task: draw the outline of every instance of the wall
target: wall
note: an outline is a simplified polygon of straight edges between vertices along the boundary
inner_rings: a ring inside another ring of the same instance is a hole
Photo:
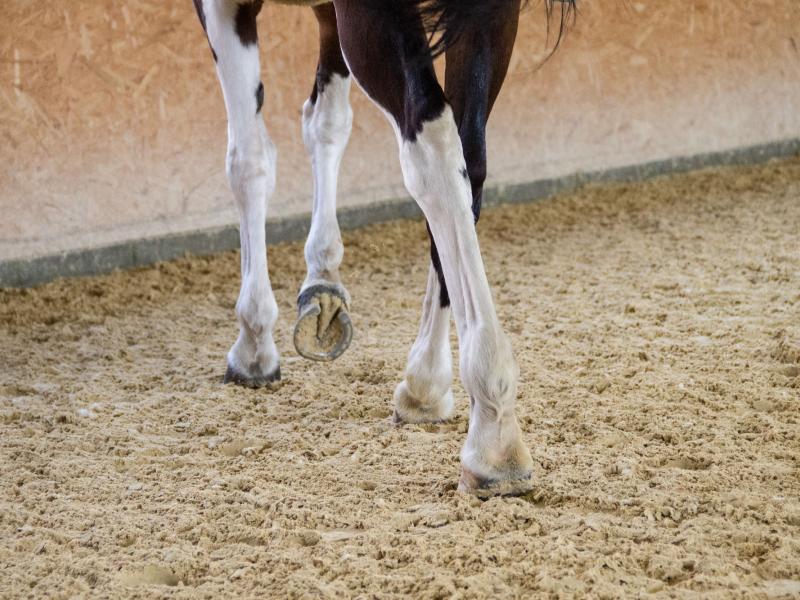
[[[225,114],[208,47],[189,0],[166,3],[157,0],[44,3],[8,0],[0,34],[0,260],[50,255],[63,251],[238,222],[224,176]],[[554,57],[542,65],[547,50],[542,7],[533,1],[522,17],[520,36],[506,85],[491,119],[489,133],[490,183],[511,183],[800,137],[800,4],[795,0],[723,0],[615,2],[583,1],[578,22]],[[269,217],[285,217],[309,211],[310,170],[301,141],[299,111],[312,83],[316,60],[316,23],[309,9],[267,5],[260,17],[267,125],[279,148],[278,185]],[[353,94],[355,129],[341,169],[340,206],[350,206],[404,196],[393,134],[382,116],[357,89]]]

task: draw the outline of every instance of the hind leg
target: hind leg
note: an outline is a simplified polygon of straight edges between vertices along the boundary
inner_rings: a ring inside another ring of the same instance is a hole
[[[504,81],[516,37],[520,4],[519,0],[512,0],[499,10],[491,21],[465,31],[446,53],[445,92],[452,109],[462,147],[471,190],[472,210],[475,224],[480,216],[483,187],[487,172],[486,153],[486,125],[492,108]],[[497,471],[491,450],[487,450],[486,437],[507,436],[512,439],[517,428],[515,417],[501,417],[505,402],[499,401],[500,394],[495,402],[479,403],[473,396],[470,407],[470,423],[466,442],[462,451],[463,467],[460,488],[481,495],[488,495],[507,490],[514,491],[525,487],[525,482],[499,479],[492,473]],[[505,343],[500,343],[494,350],[500,357],[511,350],[504,350]],[[488,349],[475,348],[474,352],[479,356],[489,356]],[[521,456],[528,453],[518,448]],[[512,377],[516,380],[516,366]]]
[[[452,415],[454,404],[451,388],[452,376],[452,357],[449,338],[450,326],[450,306],[442,302],[442,289],[436,267],[432,264],[429,272],[419,331],[416,339],[409,352],[404,380],[399,383],[394,392],[394,419],[396,423],[409,423],[436,422],[446,420]]]
[[[307,274],[298,297],[298,319],[295,329],[294,341],[297,351],[306,358],[323,361],[335,359],[347,349],[352,337],[352,327],[348,314],[349,296],[340,279],[339,270],[343,255],[343,246],[336,215],[336,194],[340,163],[352,128],[352,111],[349,104],[350,74],[341,53],[333,4],[326,4],[313,8],[320,27],[320,54],[315,83],[311,96],[304,104],[302,116],[303,138],[312,164],[314,187],[311,227],[305,247]]]
[[[275,148],[267,133],[261,113],[263,98],[256,30],[256,17],[262,1],[242,2],[234,0],[194,0],[198,13],[205,28],[215,59],[228,117],[228,143],[226,170],[240,218],[241,268],[241,287],[236,306],[236,313],[240,328],[239,336],[227,355],[227,368],[224,381],[255,387],[261,386],[280,379],[279,356],[272,334],[278,311],[268,276],[265,231],[267,202],[273,192],[275,183]]]
[[[485,133],[486,123],[506,74],[516,35],[519,10],[519,1],[509,3],[492,23],[484,23],[480,29],[466,31],[448,51],[445,75],[445,94],[452,107],[462,145],[472,191],[472,209],[476,224],[480,214],[483,186],[486,176],[486,148]],[[397,387],[395,393],[395,420],[407,422],[439,421],[447,418],[453,410],[453,400],[450,386],[452,375],[449,335],[450,302],[436,245],[431,237],[432,262],[418,336],[409,354],[405,378]]]
[[[521,0],[512,0],[497,12],[493,21],[484,24],[480,27],[464,31],[461,36],[446,52],[445,93],[452,107],[463,149],[472,192],[472,208],[476,224],[480,215],[483,187],[487,173],[486,140],[486,124],[505,78],[516,38]]]
[[[510,343],[499,322],[481,258],[472,209],[472,191],[456,120],[436,77],[431,60],[418,60],[420,49],[427,46],[426,36],[420,24],[402,12],[404,3],[357,0],[335,0],[343,51],[354,76],[367,93],[386,113],[395,129],[400,149],[400,158],[406,187],[422,209],[429,224],[438,252],[458,333],[462,382],[471,400],[469,431],[461,455],[462,466],[461,489],[480,495],[523,493],[531,488],[532,458],[524,443],[515,412],[518,371]]]

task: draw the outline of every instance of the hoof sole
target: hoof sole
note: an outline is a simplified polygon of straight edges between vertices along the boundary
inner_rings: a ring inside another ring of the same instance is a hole
[[[520,496],[530,492],[533,488],[532,478],[531,474],[519,478],[495,480],[480,478],[462,468],[462,472],[458,487],[458,491],[473,495],[482,500],[493,497],[504,496]]]
[[[223,384],[233,384],[249,388],[255,389],[264,387],[275,388],[281,379],[280,366],[272,373],[264,377],[251,377],[240,373],[228,365],[223,380]]]
[[[352,340],[353,328],[347,309],[347,301],[340,290],[333,286],[317,285],[304,290],[298,298],[298,319],[295,326],[293,339],[296,350],[303,357],[311,360],[325,362],[335,360],[348,348]]]

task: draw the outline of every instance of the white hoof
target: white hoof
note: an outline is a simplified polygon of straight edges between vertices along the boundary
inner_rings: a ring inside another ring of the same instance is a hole
[[[454,409],[454,403],[452,391],[448,388],[444,394],[436,399],[427,399],[421,400],[413,396],[410,391],[407,383],[404,379],[396,388],[394,394],[394,403],[395,409],[393,418],[395,423],[432,423],[446,421],[451,417]]]
[[[498,438],[495,434],[483,438],[472,429],[461,454],[462,470],[458,490],[482,498],[497,496],[513,496],[525,494],[533,488],[532,480],[533,462],[530,452],[519,436],[503,449],[489,446],[477,447],[475,438],[482,439],[485,445],[489,439],[495,442]]]

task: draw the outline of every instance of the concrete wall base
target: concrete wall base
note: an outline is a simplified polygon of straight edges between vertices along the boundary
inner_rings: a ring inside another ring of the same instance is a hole
[[[81,249],[29,259],[17,259],[0,262],[0,287],[26,287],[44,283],[57,278],[94,275],[166,261],[188,254],[206,255],[239,248],[238,228],[232,225],[212,229],[127,241],[102,247]],[[485,190],[485,206],[536,201],[592,183],[641,181],[658,176],[691,171],[711,167],[756,164],[779,158],[800,154],[800,137],[725,151],[699,154],[591,172],[579,172],[568,176],[492,187]],[[355,229],[366,225],[398,219],[421,219],[421,212],[411,198],[400,198],[366,205],[339,209],[338,216],[342,230]],[[268,220],[266,228],[269,244],[305,239],[311,222],[309,215]]]

